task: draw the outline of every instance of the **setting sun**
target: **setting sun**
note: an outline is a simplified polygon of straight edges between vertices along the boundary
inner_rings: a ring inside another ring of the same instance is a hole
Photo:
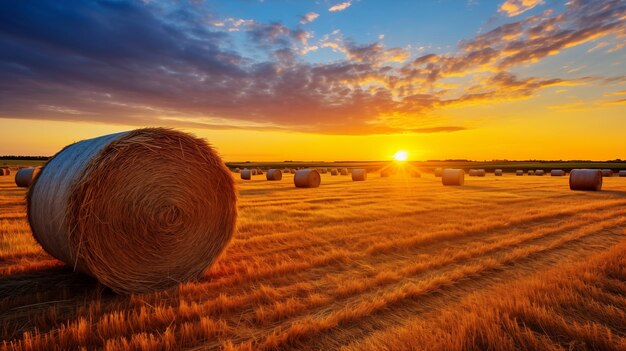
[[[403,150],[398,150],[393,156],[393,158],[397,161],[406,161],[408,158],[408,154],[407,152]]]

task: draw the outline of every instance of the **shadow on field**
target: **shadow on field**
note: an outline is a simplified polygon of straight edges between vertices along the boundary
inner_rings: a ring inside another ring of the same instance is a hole
[[[86,295],[95,291],[99,291],[106,294],[109,293],[115,295],[109,289],[98,283],[96,279],[81,273],[75,272],[70,268],[66,266],[60,267],[52,267],[31,272],[5,276],[0,278],[0,299],[3,299],[28,294],[32,294],[58,292],[59,294],[66,293],[62,290],[69,290],[72,298]]]
[[[617,196],[617,197],[621,197],[626,198],[626,191],[618,190],[601,190],[600,193],[605,193]]]

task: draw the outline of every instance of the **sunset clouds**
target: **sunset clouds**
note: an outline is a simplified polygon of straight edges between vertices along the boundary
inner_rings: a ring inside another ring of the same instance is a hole
[[[135,125],[164,125],[216,129],[286,130],[331,134],[416,133],[456,132],[469,128],[442,118],[442,113],[450,107],[534,98],[543,89],[556,86],[602,85],[612,79],[619,85],[625,83],[623,65],[602,74],[590,74],[583,69],[569,73],[558,70],[533,70],[534,66],[576,47],[589,43],[586,55],[622,55],[626,33],[626,4],[622,1],[570,1],[558,11],[539,1],[507,0],[494,10],[513,18],[473,35],[460,35],[456,46],[430,50],[416,50],[417,44],[391,45],[395,33],[372,33],[371,39],[358,41],[344,33],[341,26],[310,28],[334,14],[302,11],[290,21],[258,20],[253,12],[244,17],[216,13],[201,4],[188,4],[93,1],[76,2],[70,6],[58,1],[21,1],[0,3],[0,118],[78,121]],[[350,1],[329,5],[327,11],[334,12],[345,10],[351,5]],[[540,13],[525,12],[540,5]],[[361,2],[349,10],[356,10],[366,3]]]

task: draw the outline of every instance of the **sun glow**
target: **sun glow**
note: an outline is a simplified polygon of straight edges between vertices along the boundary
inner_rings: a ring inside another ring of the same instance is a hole
[[[408,154],[407,152],[403,150],[398,150],[393,156],[393,158],[397,161],[406,161],[408,158]]]

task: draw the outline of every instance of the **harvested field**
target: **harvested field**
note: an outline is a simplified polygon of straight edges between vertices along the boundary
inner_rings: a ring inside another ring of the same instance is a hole
[[[320,188],[294,188],[293,174],[284,174],[282,181],[268,182],[263,176],[246,181],[237,179],[240,194],[238,232],[223,255],[201,280],[162,292],[128,296],[117,295],[87,276],[79,274],[44,253],[32,237],[25,217],[24,189],[16,187],[11,177],[0,178],[0,328],[6,350],[89,349],[285,349],[433,349],[438,350],[534,348],[539,349],[626,349],[626,179],[617,177],[605,179],[602,192],[570,192],[567,177],[518,177],[507,172],[501,177],[468,177],[463,187],[446,187],[431,173],[419,178],[397,175],[386,178],[370,177],[364,182],[323,174]]]

